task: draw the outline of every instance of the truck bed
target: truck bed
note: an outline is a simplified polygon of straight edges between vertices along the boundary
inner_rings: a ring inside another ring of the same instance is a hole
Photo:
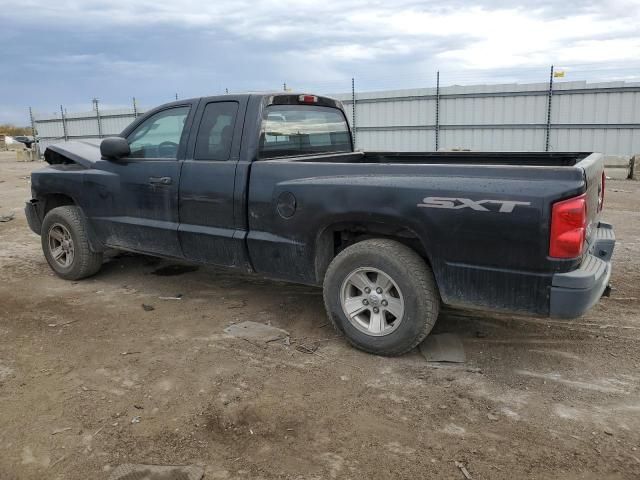
[[[598,226],[598,187],[602,170],[602,155],[598,153],[448,152],[354,152],[271,159],[253,162],[248,195],[248,242],[253,267],[259,272],[269,272],[281,278],[307,283],[320,282],[322,270],[314,262],[325,231],[346,226],[356,232],[383,225],[382,234],[415,236],[432,266],[444,303],[549,314],[549,289],[554,273],[573,271],[581,264],[583,258],[553,259],[548,256],[551,207],[554,202],[586,192],[589,205],[587,242],[591,244]],[[279,215],[273,203],[286,198],[292,199],[298,213],[289,219]],[[518,207],[501,211],[495,206],[481,208],[475,202],[502,202],[518,202]],[[433,201],[438,208],[423,208]]]

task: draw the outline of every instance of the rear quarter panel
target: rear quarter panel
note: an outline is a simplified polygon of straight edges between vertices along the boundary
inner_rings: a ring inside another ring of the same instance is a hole
[[[248,228],[248,247],[255,270],[264,274],[306,283],[318,283],[315,260],[318,237],[325,229],[342,222],[383,223],[409,229],[420,239],[433,270],[445,303],[540,311],[544,310],[552,272],[571,269],[577,261],[555,261],[547,257],[550,207],[553,201],[582,193],[584,186],[582,170],[569,167],[549,167],[312,163],[289,161],[262,161],[253,163],[249,191]],[[509,212],[499,212],[500,205],[484,203],[484,210],[465,207],[455,209],[418,207],[426,197],[462,198],[476,202],[487,200],[524,202]],[[277,211],[277,199],[285,192],[290,192],[296,198],[296,213],[290,218],[283,218]]]

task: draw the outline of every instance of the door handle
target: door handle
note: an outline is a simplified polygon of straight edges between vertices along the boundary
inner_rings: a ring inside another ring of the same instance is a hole
[[[154,185],[170,185],[172,182],[172,178],[170,177],[149,177],[149,184]]]

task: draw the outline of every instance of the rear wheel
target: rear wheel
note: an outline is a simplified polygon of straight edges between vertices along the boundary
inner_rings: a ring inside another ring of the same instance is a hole
[[[396,241],[384,239],[373,239],[360,242],[347,248],[337,255],[328,268],[323,284],[325,305],[329,317],[337,330],[343,333],[354,346],[367,352],[389,356],[400,355],[412,349],[426,337],[433,327],[439,313],[439,297],[433,275],[428,265],[415,251]]]
[[[53,209],[45,216],[42,227],[41,236],[42,248],[46,259],[53,271],[62,278],[70,280],[76,280],[93,275],[99,270],[102,264],[102,253],[92,251],[89,244],[87,227],[78,207],[74,206],[62,206]]]

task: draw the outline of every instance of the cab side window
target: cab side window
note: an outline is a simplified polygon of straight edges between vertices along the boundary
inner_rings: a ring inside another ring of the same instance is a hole
[[[147,119],[140,125],[129,135],[128,140],[131,151],[130,157],[135,158],[157,158],[176,159],[184,128],[185,122],[189,113],[190,107],[180,107],[172,108],[159,112]]]
[[[209,160],[224,161],[229,160],[230,156],[234,132],[234,127],[238,109],[238,102],[214,102],[206,105],[198,131],[196,141],[194,158],[197,160]]]

